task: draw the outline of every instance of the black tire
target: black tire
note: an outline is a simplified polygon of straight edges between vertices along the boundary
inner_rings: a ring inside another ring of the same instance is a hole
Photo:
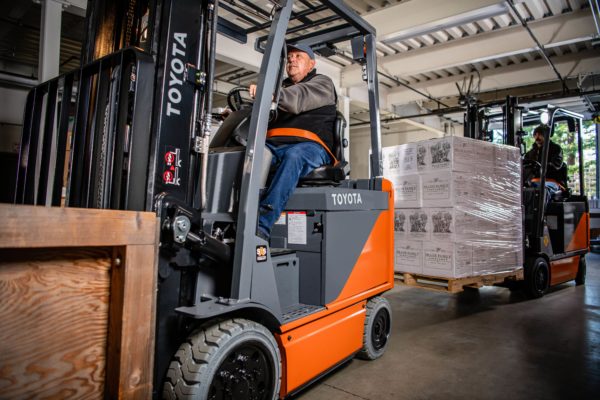
[[[208,399],[221,400],[229,399],[272,400],[278,398],[281,381],[281,356],[276,342],[272,334],[263,326],[253,321],[242,319],[229,319],[197,330],[181,345],[169,367],[163,389],[163,399],[190,399],[203,400]]]
[[[586,280],[586,276],[587,268],[586,262],[585,255],[580,256],[580,257],[578,270],[575,281],[576,285],[584,285]]]
[[[363,347],[357,355],[358,358],[369,360],[377,359],[383,355],[387,347],[391,330],[392,318],[392,311],[388,300],[382,297],[374,297],[367,302],[363,338]]]
[[[542,256],[529,261],[525,267],[525,278],[524,287],[526,295],[531,298],[539,298],[544,296],[549,286],[550,278],[550,272],[548,262]]]

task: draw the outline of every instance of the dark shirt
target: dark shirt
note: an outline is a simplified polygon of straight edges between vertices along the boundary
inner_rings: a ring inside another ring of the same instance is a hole
[[[546,179],[554,179],[562,185],[566,187],[566,168],[563,167],[563,155],[562,148],[557,144],[550,140],[548,154],[548,163],[546,175]],[[531,149],[526,153],[524,158],[542,163],[542,151],[543,147],[539,147],[535,142]]]
[[[306,130],[315,133],[331,150],[333,145],[333,133],[335,125],[337,97],[333,83],[329,77],[319,74],[313,69],[303,80],[295,84],[289,78],[283,81],[276,120],[269,122],[269,129],[278,128],[294,128]],[[299,137],[273,137],[268,139],[271,143],[295,143],[306,140]]]

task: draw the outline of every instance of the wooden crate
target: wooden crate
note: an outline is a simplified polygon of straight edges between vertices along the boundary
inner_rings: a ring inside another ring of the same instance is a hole
[[[433,277],[419,274],[395,272],[396,281],[406,285],[451,293],[457,293],[463,291],[465,287],[474,288],[479,288],[485,286],[489,286],[509,280],[524,280],[523,269],[520,268],[514,271],[488,274],[477,276],[461,278],[451,278]]]
[[[72,398],[77,399],[151,399],[154,344],[156,272],[158,233],[156,214],[123,211],[0,205],[0,354],[0,399]]]

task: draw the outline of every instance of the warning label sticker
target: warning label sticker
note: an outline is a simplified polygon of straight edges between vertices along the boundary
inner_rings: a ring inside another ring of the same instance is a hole
[[[307,225],[306,212],[288,212],[288,243],[293,244],[299,244],[303,245],[307,244]]]
[[[267,261],[267,247],[263,245],[261,245],[256,247],[256,261],[259,262],[263,262]]]

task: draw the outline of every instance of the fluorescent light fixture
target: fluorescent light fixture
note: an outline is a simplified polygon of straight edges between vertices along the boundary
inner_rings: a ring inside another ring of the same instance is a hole
[[[380,42],[388,44],[412,38],[446,29],[457,26],[508,13],[508,8],[505,2],[500,3],[464,13],[423,24],[385,35],[379,38]]]

